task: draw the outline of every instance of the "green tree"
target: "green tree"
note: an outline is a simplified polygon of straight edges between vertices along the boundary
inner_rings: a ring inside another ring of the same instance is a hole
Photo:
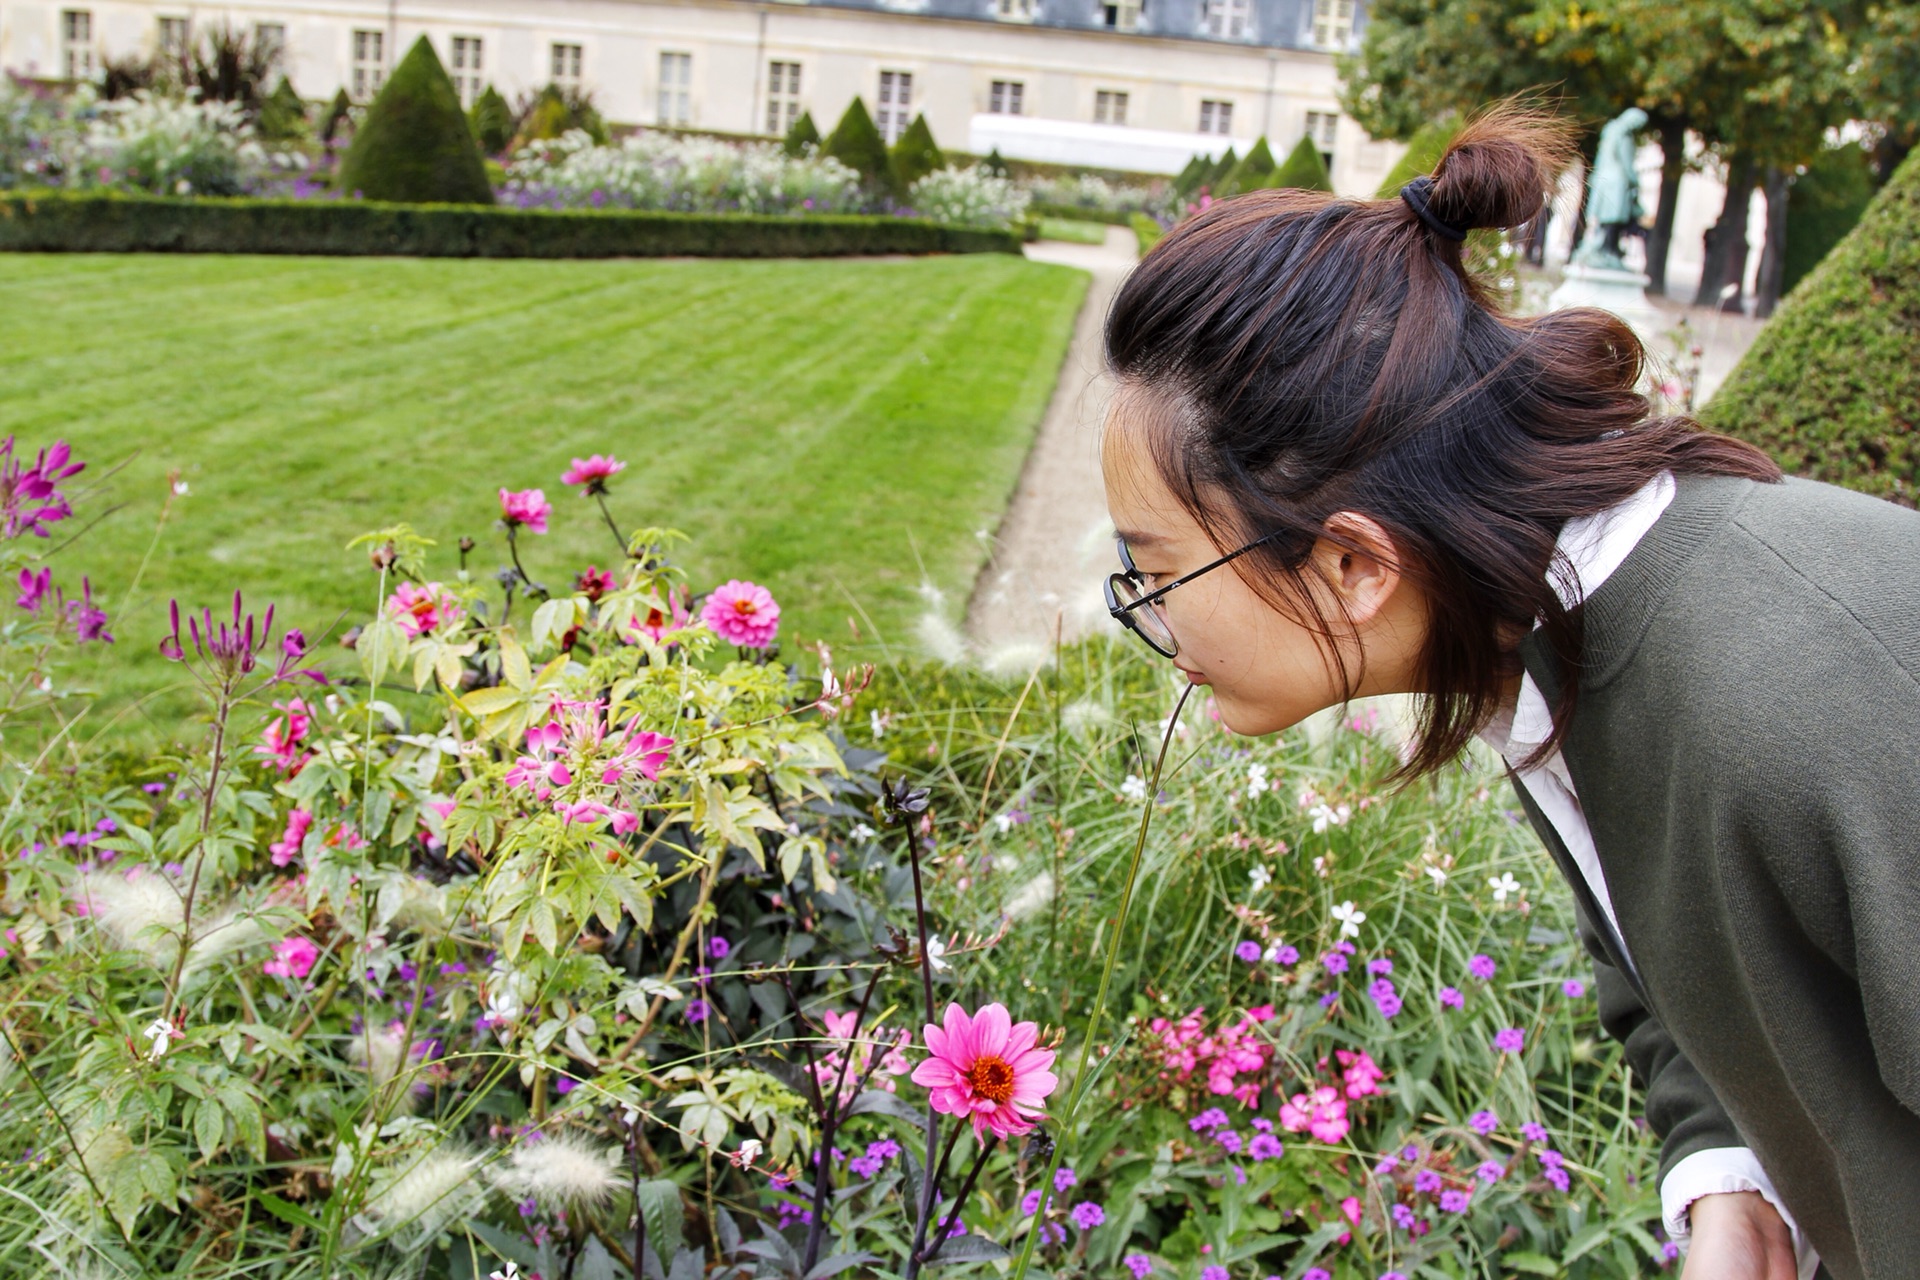
[[[1272,188],[1287,188],[1331,192],[1333,187],[1324,159],[1312,137],[1303,135],[1295,147],[1262,185]]]
[[[1375,199],[1395,198],[1404,186],[1414,178],[1432,172],[1460,127],[1458,120],[1447,119],[1425,125],[1414,134],[1400,160],[1391,168],[1375,194]]]
[[[862,100],[856,95],[826,140],[823,149],[824,154],[840,161],[858,173],[871,194],[884,193],[891,184],[888,150]]]
[[[1848,486],[1912,506],[1920,499],[1920,188],[1920,154],[1912,154],[1874,198],[1852,231],[1798,286],[1754,342],[1701,416],[1707,424],[1765,447],[1789,471]]]
[[[916,115],[889,153],[889,166],[895,194],[903,200],[914,183],[928,174],[945,167],[946,162],[923,115]]]
[[[361,193],[366,199],[409,202],[492,204],[494,199],[480,152],[453,87],[428,38],[422,35],[403,58],[369,108],[341,162],[335,181],[339,191]]]
[[[514,116],[510,106],[492,85],[488,84],[476,99],[468,114],[469,125],[479,146],[487,156],[497,156],[508,150],[515,132]]]
[[[608,130],[588,91],[549,83],[536,93],[522,96],[516,113],[515,145],[558,138],[575,129],[585,131],[596,145],[604,145],[609,139]]]
[[[288,77],[283,74],[272,92],[261,105],[256,126],[259,137],[270,140],[290,140],[302,136],[308,128],[307,106],[290,84]]]
[[[1263,186],[1277,167],[1266,139],[1263,135],[1221,180],[1215,192],[1218,197],[1229,197]]]
[[[1788,223],[1781,293],[1787,294],[1854,228],[1876,191],[1876,175],[1870,152],[1855,141],[1824,151],[1793,181],[1788,198]]]
[[[1214,162],[1206,156],[1196,153],[1172,181],[1171,185],[1174,192],[1183,197],[1192,195],[1211,173]]]
[[[339,135],[342,128],[351,126],[353,105],[345,88],[340,87],[323,115],[319,136],[323,144],[331,145]]]
[[[981,164],[982,170],[992,176],[1004,178],[1009,175],[1009,167],[995,146]]]
[[[786,155],[796,158],[803,156],[810,150],[817,149],[822,145],[822,138],[809,112],[803,111],[801,115],[793,121],[783,139],[782,146]]]
[[[1211,194],[1218,198],[1224,181],[1238,163],[1239,158],[1233,147],[1229,146],[1225,153],[1213,163],[1201,185]]]

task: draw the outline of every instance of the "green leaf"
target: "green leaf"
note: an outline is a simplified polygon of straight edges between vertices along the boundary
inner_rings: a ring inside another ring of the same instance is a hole
[[[225,1136],[225,1115],[219,1103],[212,1098],[191,1103],[188,1108],[192,1113],[191,1127],[194,1137],[203,1157],[210,1159],[219,1148]]]
[[[1572,1237],[1562,1258],[1562,1266],[1569,1266],[1577,1260],[1606,1242],[1611,1232],[1610,1224],[1604,1220],[1590,1224]]]
[[[270,1193],[260,1192],[256,1194],[256,1202],[274,1216],[291,1225],[304,1227],[311,1231],[320,1231],[325,1228],[321,1220],[298,1206]]]
[[[927,1265],[936,1266],[959,1262],[998,1260],[1012,1256],[1005,1247],[977,1235],[967,1235],[948,1239]]]
[[[805,1275],[804,1280],[822,1280],[859,1265],[880,1260],[878,1255],[863,1251],[831,1255],[822,1259]],[[958,1241],[949,1242],[949,1247]]]
[[[399,670],[408,646],[408,638],[403,628],[392,618],[381,615],[364,626],[354,646],[368,679],[377,685],[388,670]]]
[[[637,1189],[640,1210],[645,1223],[648,1241],[659,1256],[663,1272],[682,1244],[683,1208],[678,1185],[666,1180],[656,1179],[640,1182]]]
[[[1502,1254],[1500,1258],[1502,1265],[1513,1270],[1552,1277],[1560,1275],[1562,1268],[1559,1263],[1538,1253],[1522,1251]]]

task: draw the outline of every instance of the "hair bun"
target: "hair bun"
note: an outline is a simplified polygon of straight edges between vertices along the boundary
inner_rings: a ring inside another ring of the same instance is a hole
[[[1572,126],[1542,109],[1535,100],[1510,99],[1479,111],[1465,123],[1436,164],[1427,203],[1434,215],[1459,228],[1510,228],[1523,225],[1535,217],[1571,156]]]

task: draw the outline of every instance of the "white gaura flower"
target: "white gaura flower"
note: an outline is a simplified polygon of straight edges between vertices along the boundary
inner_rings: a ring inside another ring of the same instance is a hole
[[[1443,887],[1448,878],[1447,870],[1435,865],[1428,865],[1421,869],[1432,879],[1435,889]]]
[[[182,1037],[183,1033],[177,1029],[166,1019],[156,1019],[142,1034],[152,1040],[149,1058],[156,1061],[164,1055],[171,1040]]]
[[[932,937],[927,941],[926,951],[928,962],[932,971],[936,973],[951,971],[951,964],[943,958],[948,949],[945,943],[939,937]]]
[[[1256,865],[1249,870],[1248,875],[1253,891],[1257,892],[1264,889],[1271,881],[1272,877],[1270,871],[1263,865]]]
[[[1255,762],[1248,767],[1246,790],[1247,799],[1252,802],[1272,788],[1267,768],[1263,763]]]
[[[1345,825],[1351,815],[1351,807],[1344,803],[1337,806],[1329,806],[1323,803],[1313,807],[1309,812],[1314,833],[1323,833],[1333,826]]]
[[[1134,802],[1140,802],[1145,800],[1147,795],[1147,785],[1144,779],[1136,775],[1128,773],[1120,788],[1120,794],[1124,799]]]
[[[508,1260],[503,1267],[490,1273],[489,1280],[522,1280],[516,1262]]]
[[[864,822],[856,822],[850,830],[849,835],[851,840],[862,843],[872,840],[876,833],[874,829]]]
[[[1509,871],[1496,878],[1491,878],[1487,881],[1489,888],[1493,890],[1494,898],[1497,903],[1504,903],[1510,894],[1518,894],[1522,887]]]
[[[759,1158],[763,1150],[763,1143],[758,1138],[750,1138],[742,1142],[738,1150],[728,1157],[730,1163],[738,1168],[750,1169]]]
[[[1333,918],[1340,922],[1340,935],[1344,938],[1353,938],[1358,936],[1360,931],[1359,927],[1367,918],[1363,911],[1356,910],[1355,905],[1350,899],[1334,907],[1331,913]]]
[[[571,1212],[598,1206],[610,1196],[620,1181],[614,1164],[618,1157],[618,1148],[604,1148],[582,1136],[571,1134],[524,1142],[516,1147],[506,1165],[495,1174],[495,1181],[517,1200],[536,1199],[543,1208],[563,1208]]]

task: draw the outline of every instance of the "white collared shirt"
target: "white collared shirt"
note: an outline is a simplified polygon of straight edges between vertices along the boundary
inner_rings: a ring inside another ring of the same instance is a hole
[[[1672,472],[1662,472],[1620,503],[1599,513],[1567,521],[1556,544],[1573,568],[1574,582],[1552,582],[1565,608],[1591,596],[1621,564],[1673,500],[1677,486]],[[1701,1150],[1677,1163],[1660,1185],[1664,1223],[1671,1238],[1684,1249],[1690,1236],[1689,1204],[1703,1195],[1756,1190],[1780,1213],[1792,1232],[1800,1280],[1809,1280],[1820,1263],[1752,1151],[1742,1147]],[[1515,776],[1560,837],[1622,947],[1623,957],[1632,965],[1593,840],[1572,779],[1559,750],[1536,767],[1515,770]],[[1510,764],[1529,755],[1552,735],[1551,709],[1531,675],[1524,675],[1514,705],[1499,710],[1480,735]]]

